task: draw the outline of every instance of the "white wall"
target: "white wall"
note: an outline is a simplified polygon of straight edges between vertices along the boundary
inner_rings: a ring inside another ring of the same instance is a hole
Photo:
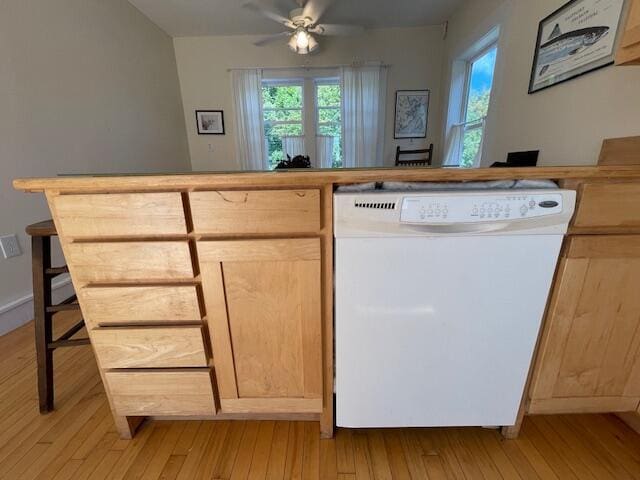
[[[392,164],[395,158],[395,145],[419,147],[433,141],[439,149],[438,141],[441,137],[440,104],[441,94],[440,90],[442,55],[442,29],[438,26],[413,28],[395,28],[371,30],[359,37],[337,38],[323,37],[319,39],[321,52],[307,56],[297,55],[289,50],[284,40],[264,47],[256,47],[251,43],[261,37],[239,36],[178,37],[174,39],[192,166],[194,170],[224,170],[241,168],[236,160],[234,140],[234,118],[231,100],[231,90],[229,68],[240,67],[291,67],[308,65],[327,66],[350,63],[354,61],[382,61],[391,65],[388,75],[387,114],[385,146],[385,163]],[[393,139],[393,124],[395,91],[399,89],[431,89],[431,98],[427,140],[399,141]],[[225,136],[197,135],[194,112],[198,109],[223,109],[226,131]]]
[[[496,161],[505,161],[508,151],[541,150],[539,165],[571,165],[596,164],[603,138],[640,135],[640,67],[607,67],[531,95],[527,93],[539,21],[564,4],[565,0],[468,0],[452,18],[446,42],[445,74],[443,84],[448,87],[451,62],[459,52],[497,23],[501,23],[501,34],[496,72],[496,82],[492,96],[484,154],[482,164],[486,166]],[[443,98],[448,98],[448,88],[443,88]]]
[[[25,225],[50,217],[43,195],[15,192],[10,184],[14,178],[33,176],[53,176],[64,173],[113,172],[142,172],[188,170],[190,166],[172,40],[125,0],[1,0],[0,5],[0,160],[2,166],[0,181],[0,235],[18,233],[23,255],[5,260],[0,257],[0,333],[7,306],[15,306],[28,299],[31,289],[31,276],[29,242],[24,233]]]

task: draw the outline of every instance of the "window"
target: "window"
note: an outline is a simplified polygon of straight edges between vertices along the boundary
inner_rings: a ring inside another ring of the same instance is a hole
[[[287,153],[291,155],[302,154],[309,156],[314,167],[329,166],[342,167],[342,149],[341,88],[338,79],[334,77],[312,75],[308,72],[300,72],[301,78],[273,78],[263,80],[262,87],[264,126],[264,132],[268,166],[271,170],[282,160],[286,158]]]
[[[282,136],[304,136],[304,98],[302,82],[288,81],[286,82],[263,82],[262,92],[263,102],[264,130],[269,168],[273,169],[279,161],[284,159]]]
[[[341,87],[337,80],[335,81],[328,81],[316,82],[316,134],[319,136],[328,136],[333,138],[332,157],[332,167],[337,168],[342,167],[342,140],[341,103]]]
[[[500,29],[497,25],[485,35],[473,43],[452,62],[451,69],[451,83],[447,110],[445,152],[443,162],[444,166],[475,167],[480,166],[486,122],[488,114],[499,44]]]
[[[465,167],[472,167],[478,154],[484,132],[484,124],[488,111],[493,81],[497,52],[497,46],[493,45],[469,62],[468,67],[466,91],[465,110],[463,119],[464,125],[460,166]]]

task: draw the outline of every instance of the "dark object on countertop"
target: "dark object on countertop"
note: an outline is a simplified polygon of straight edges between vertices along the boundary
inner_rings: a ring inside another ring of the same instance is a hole
[[[539,150],[532,150],[534,151],[513,152],[509,152],[507,158],[507,162],[496,162],[491,165],[491,167],[532,167],[537,165],[538,158],[539,154]]]
[[[410,166],[414,167],[425,166],[429,166],[432,164],[433,152],[434,145],[431,143],[428,149],[408,150],[401,150],[399,145],[398,147],[397,145],[396,154],[395,166]],[[400,160],[400,155],[421,155],[426,154],[424,158],[410,159],[404,160]]]
[[[53,351],[58,348],[85,345],[89,343],[89,338],[71,339],[75,334],[85,326],[82,318],[71,328],[54,340],[53,335],[53,317],[54,313],[65,310],[80,310],[75,294],[57,304],[52,303],[52,279],[68,272],[67,266],[53,267],[51,260],[51,237],[58,235],[52,219],[27,226],[26,233],[31,236],[32,252],[33,289],[36,349],[38,395],[40,413],[46,413],[54,410],[53,357]]]
[[[279,162],[275,168],[276,169],[283,169],[306,168],[310,168],[311,166],[310,160],[309,156],[298,155],[292,158],[287,154],[287,159]]]

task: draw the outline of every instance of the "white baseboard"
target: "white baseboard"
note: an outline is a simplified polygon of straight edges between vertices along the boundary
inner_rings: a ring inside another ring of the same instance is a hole
[[[4,335],[9,332],[25,324],[33,319],[33,293],[28,294],[4,305],[0,305],[0,336]],[[69,275],[64,275],[55,279],[52,283],[52,292],[53,302],[57,303],[73,295],[74,291]]]

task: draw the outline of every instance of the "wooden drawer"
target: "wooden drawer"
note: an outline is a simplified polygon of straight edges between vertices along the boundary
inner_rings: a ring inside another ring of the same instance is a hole
[[[320,230],[320,190],[304,190],[242,191],[222,191],[192,192],[189,196],[195,233],[206,234],[291,233],[314,232]]]
[[[91,339],[102,369],[128,368],[206,367],[208,360],[204,345],[202,326],[190,326],[156,327],[127,327],[99,328],[92,331]]]
[[[164,193],[104,194],[59,195],[53,198],[53,206],[57,214],[57,227],[62,235],[73,237],[105,237],[159,235],[178,235],[187,233],[184,211],[181,194],[177,192]]]
[[[197,369],[146,370],[112,371],[105,372],[105,378],[108,385],[115,414],[124,416],[167,415],[215,415],[216,411],[213,384],[212,371],[207,368]]]
[[[118,325],[197,322],[201,320],[202,316],[200,310],[195,286],[132,286],[130,287],[87,287],[82,290],[83,312],[93,325]]]
[[[582,188],[582,192],[576,214],[574,219],[573,226],[583,228],[596,227],[635,228],[640,227],[640,183],[587,183]]]
[[[166,242],[123,242],[101,243],[73,243],[66,245],[65,254],[75,280],[82,282],[109,282],[169,280],[192,279],[194,275],[188,243],[179,241],[170,241]]]

